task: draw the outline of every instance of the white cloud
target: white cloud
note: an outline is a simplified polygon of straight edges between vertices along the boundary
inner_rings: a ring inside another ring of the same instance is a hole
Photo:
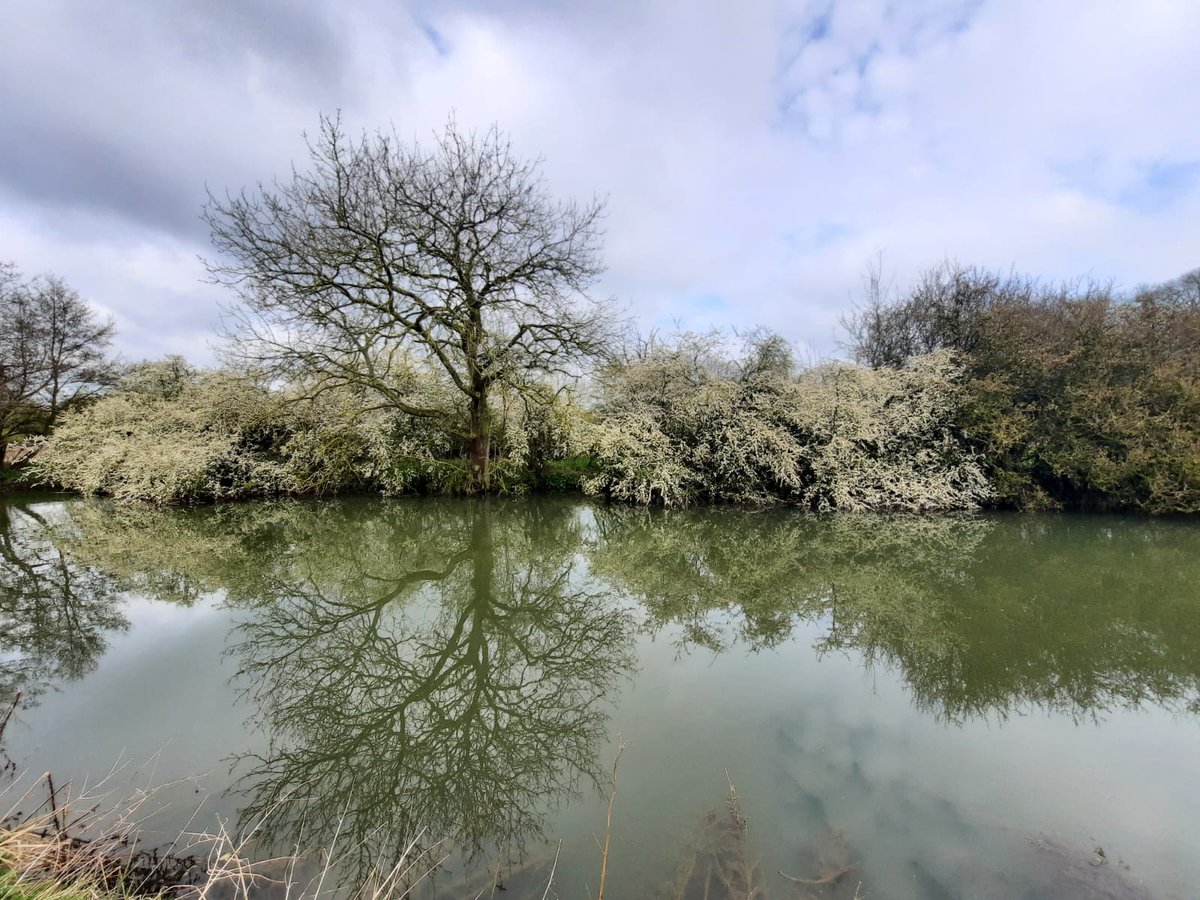
[[[127,353],[138,356],[184,351],[203,357],[219,295],[198,280],[205,235],[196,220],[206,184],[219,190],[281,173],[304,153],[299,133],[337,106],[354,126],[394,125],[402,135],[428,135],[452,111],[464,125],[501,124],[524,153],[545,155],[548,178],[564,194],[609,196],[606,292],[635,307],[648,325],[767,324],[823,351],[832,350],[838,314],[859,287],[862,269],[880,250],[901,283],[944,256],[1063,278],[1085,273],[1127,284],[1173,276],[1200,263],[1200,178],[1186,177],[1200,157],[1200,125],[1191,96],[1200,68],[1191,44],[1200,27],[1200,6],[1189,0],[1143,2],[1026,0],[726,4],[664,0],[647,3],[413,5],[366,0],[300,14],[282,2],[252,19],[238,3],[187,6],[176,16],[106,9],[103,23],[64,3],[27,4],[0,38],[0,84],[21,86],[0,94],[0,112],[26,141],[0,151],[0,258],[12,257],[27,270],[57,270],[117,316]]]

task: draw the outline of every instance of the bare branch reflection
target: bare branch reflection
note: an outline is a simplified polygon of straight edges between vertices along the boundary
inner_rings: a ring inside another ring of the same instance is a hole
[[[355,527],[323,533],[334,545],[294,554],[298,576],[279,595],[261,597],[246,617],[232,651],[241,661],[239,678],[272,736],[268,752],[246,760],[247,821],[269,814],[275,840],[320,847],[338,833],[344,845],[356,847],[361,870],[402,850],[422,829],[466,845],[515,851],[540,834],[545,817],[556,805],[601,777],[596,756],[605,736],[609,701],[633,666],[633,619],[614,607],[605,590],[585,577],[578,515],[565,506],[494,507],[483,502],[439,505],[436,536],[420,530],[429,506],[397,506],[368,521],[369,535]],[[419,536],[424,545],[414,554],[388,553],[387,532]],[[334,572],[324,564],[332,555],[341,561]]]
[[[37,696],[60,681],[78,679],[91,672],[106,649],[111,634],[126,631],[129,623],[120,608],[119,589],[113,580],[96,569],[74,561],[63,548],[62,537],[46,517],[46,507],[31,501],[0,501],[0,702],[6,710],[19,691],[23,707],[35,703]]]

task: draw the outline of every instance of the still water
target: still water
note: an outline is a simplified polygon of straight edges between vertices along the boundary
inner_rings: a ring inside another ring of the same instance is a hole
[[[341,859],[336,878],[350,888],[409,847],[447,858],[420,896],[472,897],[498,879],[515,898],[547,896],[596,897],[613,767],[622,740],[604,889],[607,897],[1200,897],[1200,524],[1042,515],[815,517],[788,511],[648,511],[561,500],[337,500],[162,510],[31,495],[0,505],[0,698],[23,697],[2,739],[17,770],[120,791],[159,786],[147,834],[166,835],[222,818],[234,829],[262,823],[255,852],[301,854],[332,845]]]

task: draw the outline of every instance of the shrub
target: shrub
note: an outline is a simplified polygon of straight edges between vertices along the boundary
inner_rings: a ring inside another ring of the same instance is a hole
[[[35,475],[43,481],[86,494],[107,494],[121,499],[173,503],[287,493],[289,486],[286,469],[274,446],[286,431],[287,415],[270,392],[244,379],[218,373],[191,378],[174,398],[133,390],[119,392],[86,409],[67,414],[34,463]]]
[[[652,347],[640,358],[606,372],[604,399],[595,422],[582,429],[582,444],[594,458],[596,472],[582,481],[587,492],[644,504],[681,505],[697,499],[763,504],[784,502],[820,509],[971,509],[989,494],[979,463],[953,426],[961,395],[961,372],[948,353],[933,354],[893,373],[846,365],[822,365],[793,378],[775,339],[758,334],[744,360],[721,357],[712,338],[685,335],[675,347]]]

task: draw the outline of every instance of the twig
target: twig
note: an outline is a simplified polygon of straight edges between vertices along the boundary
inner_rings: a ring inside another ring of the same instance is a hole
[[[56,800],[56,791],[51,774],[48,770],[45,774],[48,787],[51,817],[53,823],[59,836],[63,835],[64,828],[59,818]]]
[[[617,792],[617,779],[618,765],[626,744],[620,735],[618,735],[618,747],[613,767],[611,782],[612,787],[609,799],[607,814],[605,838],[602,855],[602,864],[597,896],[597,900],[603,900],[607,866],[611,836],[612,816],[614,803]]]
[[[847,865],[823,877],[814,879],[805,879],[789,875],[781,870],[777,871],[779,875],[791,882],[800,885],[814,887],[829,886],[834,884],[853,871],[853,866]]]
[[[560,839],[556,852],[542,900],[547,900],[552,883],[561,849],[561,841]]]
[[[0,721],[0,739],[2,739],[4,734],[5,729],[10,719],[17,707],[22,697],[22,692],[18,689],[2,721]]]

